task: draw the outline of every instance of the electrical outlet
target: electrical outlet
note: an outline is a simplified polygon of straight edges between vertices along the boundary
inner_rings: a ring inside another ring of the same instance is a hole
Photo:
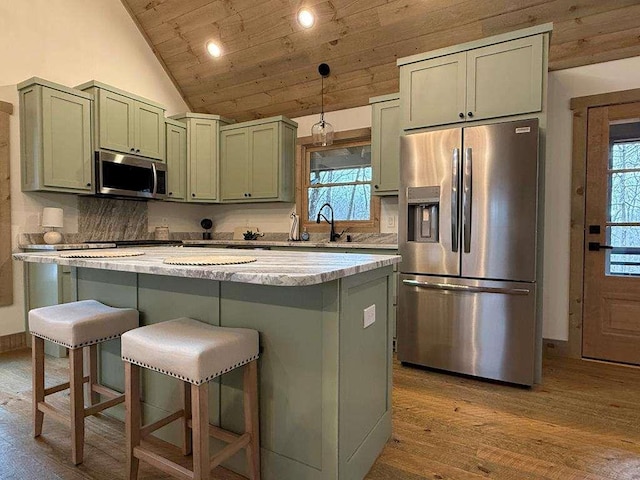
[[[396,221],[396,219],[394,215],[390,215],[388,216],[387,217],[387,227],[395,227]]]
[[[363,328],[367,328],[375,322],[375,304],[364,309],[364,313]]]

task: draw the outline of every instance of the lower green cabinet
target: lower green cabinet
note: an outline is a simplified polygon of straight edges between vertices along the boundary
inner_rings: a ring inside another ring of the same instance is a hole
[[[220,137],[220,155],[221,201],[228,203],[236,203],[270,201],[293,202],[294,184],[294,165],[297,124],[289,119],[280,116],[221,127]]]
[[[52,191],[72,193],[91,193],[93,189],[92,180],[93,174],[91,122],[92,96],[79,91],[37,78],[32,78],[18,85],[20,104],[21,169],[22,191]]]
[[[373,188],[372,193],[376,195],[397,195],[399,186],[400,134],[400,105],[399,94],[392,94],[369,99],[372,106],[372,131],[371,135],[372,149]]]
[[[25,313],[32,309],[74,301],[76,297],[75,281],[72,277],[71,271],[71,267],[53,264],[25,263]],[[62,357],[66,356],[66,348],[45,340],[45,353],[51,356],[58,357]],[[28,323],[26,326],[28,331]]]
[[[186,201],[187,181],[187,130],[185,124],[171,119],[166,119],[166,147],[167,169],[167,200],[172,201]]]

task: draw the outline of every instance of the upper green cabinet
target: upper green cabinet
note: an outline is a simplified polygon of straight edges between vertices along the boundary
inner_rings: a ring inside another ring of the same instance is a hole
[[[543,107],[543,87],[547,55],[545,46],[548,42],[548,31],[552,27],[548,24],[482,40],[398,60],[400,71],[401,126],[405,130],[539,112]]]
[[[187,197],[186,193],[187,189],[187,129],[184,123],[169,119],[166,119],[166,144],[167,176],[167,200],[174,201],[186,201]]]
[[[91,133],[91,112],[93,101],[91,95],[37,78],[32,78],[18,85],[20,105],[21,166],[22,191],[53,191],[73,193],[89,193],[93,191],[92,181],[93,175],[93,151]]]
[[[372,129],[371,133],[373,194],[380,195],[397,195],[399,183],[400,135],[400,105],[399,94],[392,94],[369,99],[372,107]]]
[[[186,132],[187,158],[186,167],[187,189],[186,194],[188,202],[211,203],[219,202],[219,160],[220,128],[232,121],[216,115],[185,113],[173,116],[170,118],[186,124]],[[172,175],[170,167],[168,167],[169,179]]]
[[[96,144],[97,148],[106,149],[124,153],[144,156],[161,161],[165,161],[165,131],[164,108],[155,102],[136,96],[99,82],[92,81],[81,85],[76,88],[93,94],[96,102],[96,111],[94,119]]]
[[[294,166],[297,124],[289,119],[279,116],[221,127],[220,147],[221,183],[221,198],[223,202],[235,203],[273,201],[293,202]]]

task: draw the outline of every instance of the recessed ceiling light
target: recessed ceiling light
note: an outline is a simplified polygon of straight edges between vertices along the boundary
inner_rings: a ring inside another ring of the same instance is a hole
[[[210,40],[206,45],[207,50],[210,55],[217,58],[221,56],[222,54],[222,50],[220,46],[214,42]]]
[[[310,28],[314,25],[315,21],[315,16],[310,10],[306,9],[302,9],[298,12],[298,16],[297,16],[299,24],[304,28]]]

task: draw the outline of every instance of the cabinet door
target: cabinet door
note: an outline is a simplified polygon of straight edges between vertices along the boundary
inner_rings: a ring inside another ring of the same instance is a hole
[[[240,128],[220,132],[220,138],[221,146],[220,150],[221,182],[221,200],[235,200],[248,198],[250,165],[249,160],[249,128]]]
[[[126,153],[135,153],[134,125],[135,121],[135,101],[124,96],[101,89],[99,91],[99,138],[98,142],[100,148],[108,149]]]
[[[186,192],[187,149],[186,142],[187,140],[186,127],[181,127],[169,124],[166,124],[166,149],[168,184],[167,200],[185,200]]]
[[[466,52],[450,55],[403,66],[400,71],[400,80],[402,123],[404,129],[418,128],[460,122],[464,118],[466,79]]]
[[[91,191],[92,173],[91,114],[91,100],[48,88],[43,88],[42,92],[43,112],[42,126],[43,138],[43,170],[44,186],[86,191]]]
[[[469,51],[467,55],[467,112],[472,112],[472,119],[482,119],[540,111],[542,107],[543,61],[543,35],[538,35]]]
[[[249,131],[250,139],[249,143],[250,147],[251,167],[250,197],[255,199],[278,198],[279,162],[279,123],[270,123],[268,124],[251,127]]]
[[[217,201],[218,197],[218,122],[211,120],[189,119],[188,132],[189,139],[188,154],[188,174],[189,190],[188,201]]]
[[[400,100],[392,100],[378,103],[372,105],[372,158],[374,194],[397,194],[399,182],[400,132]]]
[[[134,145],[136,154],[164,161],[165,159],[165,131],[164,110],[160,108],[145,104],[141,102],[135,102],[135,141]]]

